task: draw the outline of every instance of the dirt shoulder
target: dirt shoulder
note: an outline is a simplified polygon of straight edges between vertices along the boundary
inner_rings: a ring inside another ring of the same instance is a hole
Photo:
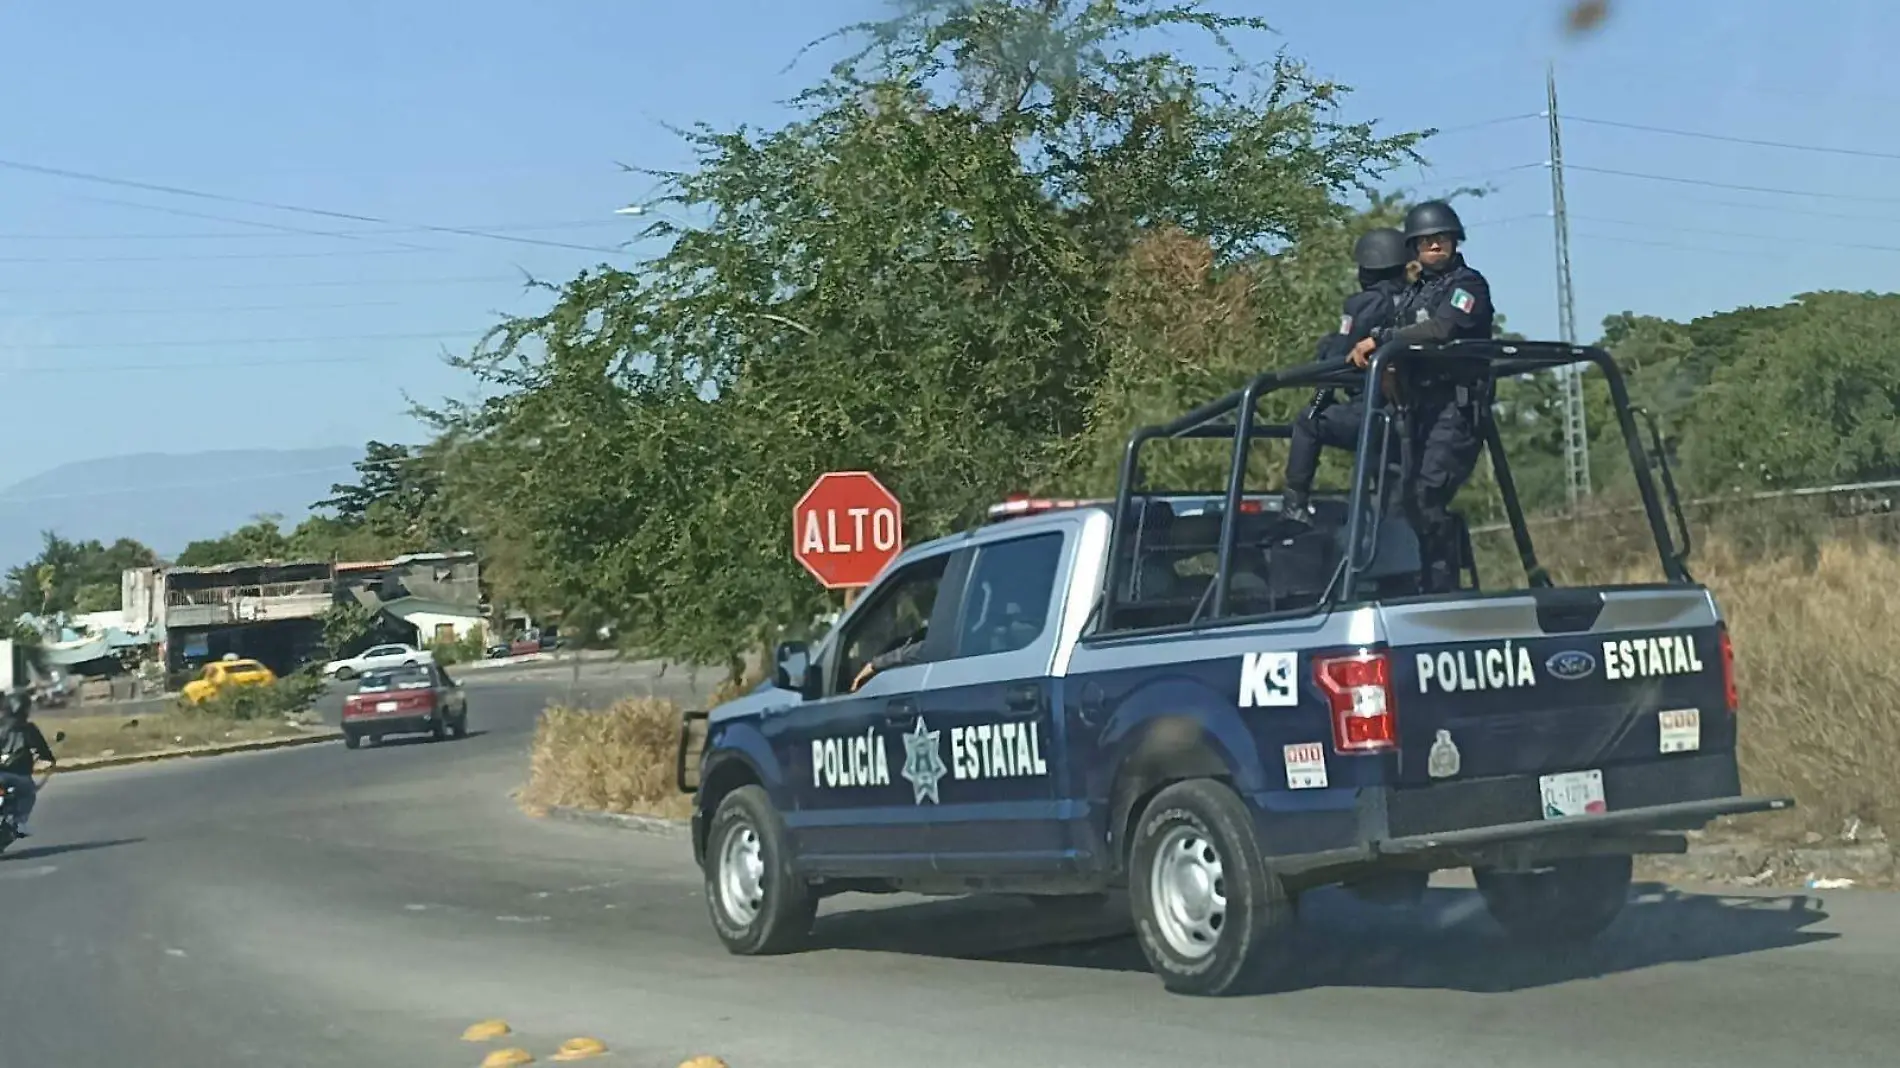
[[[150,714],[63,716],[41,724],[50,741],[55,731],[65,731],[65,740],[52,743],[54,752],[62,763],[104,757],[121,757],[169,750],[261,741],[310,735],[312,728],[282,719],[232,720],[175,710],[165,710]]]

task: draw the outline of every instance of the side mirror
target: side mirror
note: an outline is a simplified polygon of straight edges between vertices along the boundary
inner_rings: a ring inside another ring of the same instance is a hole
[[[801,693],[805,693],[811,661],[809,644],[803,641],[786,641],[776,647],[774,687]]]

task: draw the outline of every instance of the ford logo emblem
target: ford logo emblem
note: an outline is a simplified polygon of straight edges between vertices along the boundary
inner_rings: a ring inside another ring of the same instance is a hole
[[[1571,650],[1557,653],[1548,658],[1545,666],[1550,675],[1561,680],[1575,680],[1584,678],[1592,674],[1596,668],[1596,659],[1587,652]]]

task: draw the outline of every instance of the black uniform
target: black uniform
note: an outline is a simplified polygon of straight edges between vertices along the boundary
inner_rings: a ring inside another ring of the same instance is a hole
[[[1413,469],[1406,476],[1408,512],[1420,538],[1428,591],[1455,589],[1459,549],[1448,507],[1473,472],[1482,446],[1478,421],[1490,399],[1475,389],[1419,369],[1405,375],[1411,406]],[[1399,299],[1395,326],[1375,335],[1381,344],[1393,340],[1410,343],[1491,338],[1494,327],[1494,311],[1486,279],[1456,254],[1440,271],[1423,274]]]
[[[1285,480],[1286,490],[1302,498],[1311,490],[1322,446],[1355,449],[1364,413],[1363,382],[1345,388],[1346,401],[1328,404],[1318,398],[1299,413],[1292,426]],[[1328,334],[1319,341],[1316,356],[1317,361],[1344,361],[1358,342],[1396,324],[1397,302],[1408,288],[1402,278],[1380,280],[1346,299],[1338,332]]]

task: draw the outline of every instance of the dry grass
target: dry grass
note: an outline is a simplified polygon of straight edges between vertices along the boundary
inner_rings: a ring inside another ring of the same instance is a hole
[[[679,818],[690,814],[690,798],[677,792],[674,782],[674,760],[681,722],[679,705],[655,697],[622,700],[604,711],[551,708],[541,713],[531,751],[529,780],[519,799],[529,811],[554,806]]]
[[[282,719],[230,720],[185,711],[170,710],[133,717],[114,715],[36,717],[50,741],[55,731],[65,731],[65,740],[53,744],[54,752],[62,761],[153,752],[161,750],[270,739],[309,733]]]
[[[1750,792],[1792,795],[1800,805],[1793,813],[1738,821],[1731,830],[1791,841],[1818,835],[1834,841],[1856,820],[1863,838],[1876,829],[1900,834],[1900,662],[1892,640],[1900,631],[1900,550],[1874,537],[1854,535],[1816,545],[1763,548],[1759,540],[1705,536],[1693,562],[1697,576],[1713,588],[1731,624],[1742,700],[1742,771]],[[675,816],[688,812],[688,800],[674,791],[672,779],[680,710],[670,702],[648,699],[622,702],[606,712],[549,710],[537,730],[526,802]],[[1549,531],[1539,539],[1541,553],[1554,562],[1586,555]],[[1586,535],[1601,549],[1600,531]]]
[[[1857,540],[1826,543],[1810,559],[1794,556],[1751,560],[1717,542],[1704,555],[1698,575],[1711,585],[1731,622],[1741,700],[1741,761],[1745,786],[1753,792],[1792,794],[1800,805],[1793,814],[1748,820],[1751,829],[1786,834],[1814,832],[1833,840],[1858,819],[1861,837],[1876,828],[1900,832],[1900,659],[1894,655],[1893,636],[1900,633],[1900,550],[1878,542]]]

